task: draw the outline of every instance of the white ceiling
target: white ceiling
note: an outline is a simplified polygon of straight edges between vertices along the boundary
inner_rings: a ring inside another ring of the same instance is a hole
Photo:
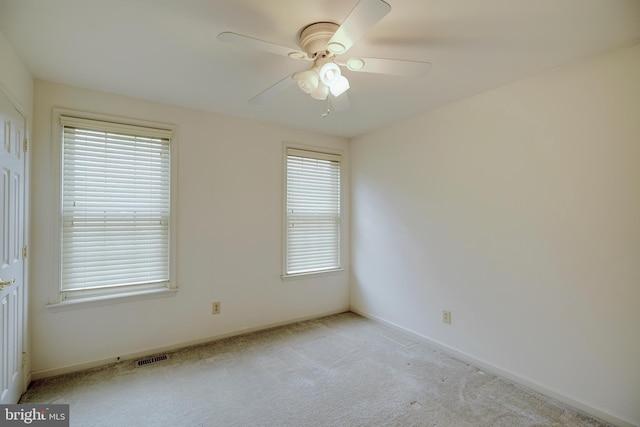
[[[0,0],[0,29],[25,62],[35,78],[314,131],[347,137],[355,136],[406,117],[527,77],[575,59],[615,47],[636,42],[640,37],[640,0],[386,0],[392,7],[391,12],[370,30],[345,56],[361,56],[429,61],[434,66],[428,75],[415,79],[344,71],[351,82],[349,110],[322,118],[323,102],[314,100],[293,85],[265,106],[253,106],[246,101],[290,73],[309,67],[309,63],[220,42],[215,38],[219,32],[231,31],[296,48],[300,29],[313,22],[326,21],[341,23],[358,0]]]

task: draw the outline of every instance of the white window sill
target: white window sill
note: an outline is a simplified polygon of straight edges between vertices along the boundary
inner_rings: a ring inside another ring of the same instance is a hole
[[[158,298],[170,297],[175,296],[178,290],[177,288],[165,289],[158,289],[135,292],[110,295],[98,296],[68,300],[57,303],[46,305],[45,308],[53,312],[65,311],[70,310],[102,306],[109,304],[128,302]]]
[[[346,270],[341,268],[341,269],[328,270],[312,272],[300,273],[296,274],[282,275],[281,278],[283,281],[287,281],[294,280],[315,278],[327,276],[338,275],[346,272]]]

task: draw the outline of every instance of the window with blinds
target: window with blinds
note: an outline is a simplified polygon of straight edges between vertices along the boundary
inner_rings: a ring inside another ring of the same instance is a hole
[[[170,149],[172,131],[71,117],[60,116],[63,131],[62,160],[61,290],[63,299],[114,294],[168,287],[170,258]]]
[[[341,267],[340,255],[341,205],[340,201],[341,159],[340,155],[303,150],[291,148],[286,149],[286,200],[285,275],[304,274],[336,270]]]

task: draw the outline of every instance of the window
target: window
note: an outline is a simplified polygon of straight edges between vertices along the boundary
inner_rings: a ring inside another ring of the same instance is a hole
[[[62,136],[61,266],[61,300],[84,298],[170,288],[170,267],[171,181],[170,152],[172,131],[61,115]]]
[[[341,155],[290,148],[286,148],[286,174],[285,265],[284,270],[285,276],[337,270],[341,268],[340,240],[341,220]]]

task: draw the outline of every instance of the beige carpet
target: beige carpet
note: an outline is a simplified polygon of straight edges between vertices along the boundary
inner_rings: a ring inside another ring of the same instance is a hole
[[[71,425],[80,427],[101,426],[443,426],[607,426],[581,412],[450,357],[414,338],[351,313],[346,313],[213,342],[171,353],[167,361],[139,368],[130,361],[94,370],[33,382],[20,403],[69,403]]]

